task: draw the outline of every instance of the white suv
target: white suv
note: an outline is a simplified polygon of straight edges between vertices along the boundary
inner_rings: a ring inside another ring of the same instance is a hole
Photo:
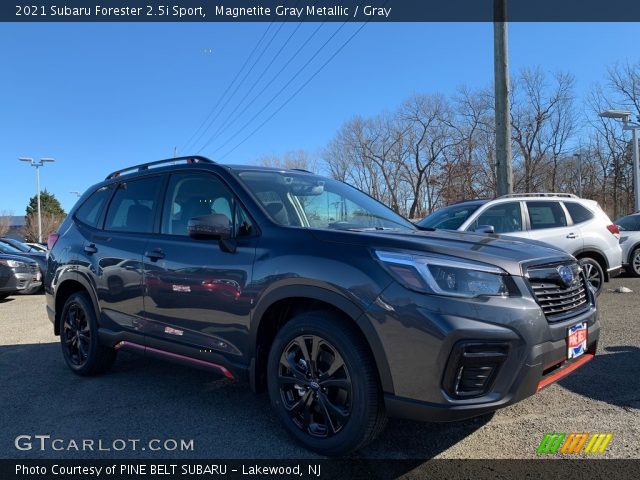
[[[528,238],[548,243],[575,256],[582,264],[592,289],[598,295],[603,287],[603,283],[620,272],[622,260],[622,253],[619,243],[619,230],[595,201],[582,199],[570,194],[550,193],[531,193],[506,195],[493,200],[479,200],[465,201],[439,209],[416,224],[420,227],[491,233]]]

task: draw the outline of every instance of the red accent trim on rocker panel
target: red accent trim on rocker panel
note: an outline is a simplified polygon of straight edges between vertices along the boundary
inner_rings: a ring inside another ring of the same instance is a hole
[[[215,363],[186,356],[150,347],[146,347],[137,343],[126,341],[121,341],[113,347],[117,350],[123,347],[131,348],[142,351],[142,352],[149,351],[157,354],[176,359],[219,370],[226,378],[230,379],[234,378],[232,373],[224,367]]]

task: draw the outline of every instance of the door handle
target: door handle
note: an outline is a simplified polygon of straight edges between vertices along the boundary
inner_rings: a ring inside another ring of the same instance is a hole
[[[146,257],[153,261],[156,261],[165,257],[165,255],[160,248],[157,248],[150,251],[145,252],[145,257]]]
[[[93,254],[97,252],[98,250],[95,244],[91,243],[84,246],[84,251],[89,254]]]
[[[566,238],[573,239],[577,238],[578,236],[574,233],[569,233],[566,237]]]

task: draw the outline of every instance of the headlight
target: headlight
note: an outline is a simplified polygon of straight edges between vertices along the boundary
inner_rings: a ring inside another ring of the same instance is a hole
[[[21,268],[26,267],[25,263],[19,261],[13,260],[2,259],[1,261],[0,259],[0,264],[3,264],[11,268]]]
[[[397,253],[386,251],[376,251],[375,254],[385,267],[401,284],[410,289],[428,293],[451,296],[470,298],[480,296],[507,296],[510,292],[507,273],[498,267],[477,263],[464,261],[444,256]]]

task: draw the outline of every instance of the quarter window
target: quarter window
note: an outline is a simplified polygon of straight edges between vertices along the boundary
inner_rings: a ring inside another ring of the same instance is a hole
[[[541,201],[539,202],[527,202],[527,206],[532,230],[542,229],[563,227],[567,226],[567,220],[563,209],[560,202],[555,202]]]
[[[152,233],[154,212],[157,207],[157,197],[162,184],[162,177],[155,176],[148,178],[120,183],[108,210],[105,225],[105,230],[121,231],[141,233]]]
[[[94,227],[96,227],[106,203],[110,197],[114,189],[110,186],[105,186],[92,193],[82,205],[78,209],[75,215],[76,219],[85,224]]]
[[[594,218],[594,214],[589,210],[583,206],[577,203],[573,202],[565,202],[564,204],[568,211],[574,224],[581,223],[590,220]]]

